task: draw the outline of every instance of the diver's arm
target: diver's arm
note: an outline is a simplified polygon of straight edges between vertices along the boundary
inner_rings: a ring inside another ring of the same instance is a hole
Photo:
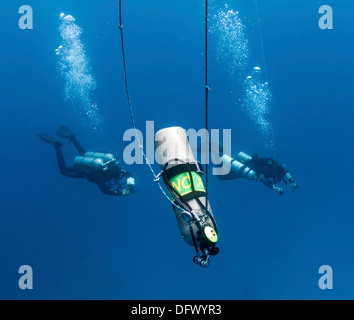
[[[129,172],[125,171],[126,170],[121,169],[119,180],[124,181],[126,180],[127,188],[122,191],[122,195],[127,195],[131,193],[135,193],[135,187],[134,189],[135,184],[135,180],[133,175]]]
[[[282,188],[278,187],[277,186],[272,184],[270,181],[265,178],[263,174],[262,173],[259,177],[259,181],[260,181],[266,186],[271,189],[275,191],[280,195],[282,195],[284,192]]]
[[[122,177],[124,177],[128,178],[132,177],[133,179],[133,175],[125,170],[124,169],[120,169],[121,178]]]
[[[106,182],[100,182],[102,183],[97,183],[98,187],[100,188],[101,192],[107,195],[114,196],[119,196],[123,195],[121,191],[119,190],[114,190],[110,189],[110,188]]]
[[[268,180],[265,178],[263,174],[261,174],[258,179],[266,186],[271,189],[273,189],[274,185]]]
[[[96,184],[99,186],[99,187],[102,193],[112,196],[125,196],[135,193],[135,189],[133,186],[129,186],[123,190],[121,191],[122,190],[118,187],[117,189],[113,190],[112,190],[110,185],[108,183],[104,182]]]
[[[289,182],[290,184],[290,188],[293,193],[298,187],[299,189],[299,187],[296,181],[291,175],[289,172],[287,172],[284,177],[284,179],[283,177],[284,182]]]

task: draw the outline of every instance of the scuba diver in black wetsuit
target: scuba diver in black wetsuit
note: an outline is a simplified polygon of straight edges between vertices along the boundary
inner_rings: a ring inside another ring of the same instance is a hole
[[[231,168],[230,172],[224,175],[218,175],[218,180],[232,180],[240,178],[244,178],[250,180],[254,180],[262,182],[266,186],[276,192],[280,195],[284,195],[284,190],[276,185],[282,181],[286,184],[290,183],[290,189],[293,193],[298,187],[296,180],[291,175],[284,164],[279,164],[275,159],[269,158],[260,158],[256,153],[252,157],[243,152],[240,152],[235,159],[223,153],[223,149],[221,145],[218,147],[212,146],[212,152],[218,152],[225,166]]]
[[[45,134],[37,134],[38,137],[45,142],[50,144],[55,148],[59,169],[62,174],[69,177],[81,179],[85,178],[89,181],[97,185],[104,194],[115,196],[129,195],[136,192],[134,187],[135,181],[132,175],[118,166],[118,162],[112,154],[101,152],[86,152],[85,150],[76,139],[75,135],[66,126],[62,126],[57,130],[57,135],[70,141],[71,141],[76,148],[80,156],[75,158],[73,167],[67,167],[63,155],[61,147],[64,145],[61,142]]]
[[[295,180],[291,175],[284,164],[279,164],[275,159],[269,158],[259,158],[258,154],[254,154],[251,160],[246,160],[243,162],[245,166],[255,171],[256,173],[256,179],[260,181],[269,188],[275,191],[280,195],[284,193],[283,189],[275,185],[282,181],[286,184],[290,183],[290,189],[293,193],[298,187],[298,186]]]

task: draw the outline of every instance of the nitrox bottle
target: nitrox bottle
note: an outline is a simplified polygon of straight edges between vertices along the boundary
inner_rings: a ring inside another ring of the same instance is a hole
[[[194,258],[194,262],[199,265],[205,267],[209,265],[210,256],[218,254],[219,250],[216,246],[218,240],[217,227],[214,216],[209,203],[206,198],[206,191],[202,180],[202,176],[204,172],[200,163],[196,161],[192,152],[185,129],[178,127],[171,127],[158,131],[155,136],[155,141],[156,157],[162,168],[161,174],[174,203],[173,209],[183,238],[187,243],[195,248],[197,254]]]

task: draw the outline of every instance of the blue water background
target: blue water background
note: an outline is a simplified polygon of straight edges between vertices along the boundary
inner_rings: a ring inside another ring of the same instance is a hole
[[[258,184],[245,181],[222,182],[210,177],[210,200],[218,223],[221,253],[213,259],[210,269],[202,269],[191,263],[194,252],[181,238],[171,206],[159,192],[147,167],[142,165],[122,166],[135,174],[137,194],[123,198],[113,198],[101,194],[97,187],[85,181],[69,179],[59,174],[53,148],[39,141],[34,133],[41,132],[54,135],[58,125],[65,124],[72,128],[83,145],[90,150],[109,150],[121,158],[127,144],[122,138],[125,131],[131,127],[125,95],[118,23],[118,1],[16,1],[1,1],[0,14],[1,65],[0,86],[1,93],[0,126],[1,138],[0,299],[344,299],[353,298],[354,276],[353,148],[354,126],[353,92],[354,4],[349,1],[318,1],[300,0],[295,3],[279,0],[259,1],[266,59],[271,92],[276,155],[279,160],[285,162],[302,187],[293,194],[287,191],[282,198]],[[174,125],[198,129],[204,126],[204,10],[202,1],[150,1],[124,0],[124,20],[130,89],[138,128],[144,130],[146,120],[155,121],[155,130]],[[75,116],[72,107],[63,97],[64,82],[58,71],[55,50],[60,44],[58,29],[60,12],[73,15],[83,31],[82,38],[97,84],[93,102],[98,100],[104,119],[102,131],[93,131],[84,120]],[[216,38],[210,37],[210,128],[233,130],[233,151],[257,152],[264,157],[273,155],[253,123],[241,109],[238,100],[243,94],[242,88],[226,67],[216,60]],[[255,5],[249,0],[229,0],[230,8],[239,11],[249,40],[251,65],[262,67],[263,61]],[[320,30],[318,26],[318,8],[324,4],[332,4],[335,15],[334,30]],[[18,287],[18,267],[29,264],[34,269],[34,291],[21,291]],[[331,265],[334,271],[334,291],[321,291],[318,286],[320,265]],[[34,30],[20,30],[18,8],[24,4],[31,5],[34,11]],[[76,155],[74,147],[65,143],[64,151],[68,162]],[[213,1],[222,6],[225,2]]]

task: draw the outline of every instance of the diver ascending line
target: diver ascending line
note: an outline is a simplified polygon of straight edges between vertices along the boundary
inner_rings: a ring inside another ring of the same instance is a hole
[[[276,185],[282,181],[286,184],[290,183],[290,190],[293,192],[299,187],[296,181],[289,172],[285,165],[278,163],[275,159],[269,158],[260,158],[256,153],[252,157],[243,152],[240,152],[235,159],[223,153],[221,145],[219,148],[219,155],[222,159],[223,163],[231,166],[231,171],[226,175],[218,175],[218,179],[223,180],[232,180],[240,178],[244,178],[250,180],[254,180],[262,182],[266,186],[276,192],[280,195],[284,195],[284,190]]]
[[[67,167],[63,155],[61,147],[64,145],[61,142],[45,134],[37,134],[38,137],[45,142],[51,144],[55,149],[59,168],[61,173],[65,176],[82,179],[85,178],[89,181],[97,185],[104,194],[115,196],[119,196],[128,195],[136,192],[134,187],[135,181],[132,175],[118,166],[118,161],[112,154],[103,152],[87,152],[76,139],[75,135],[66,126],[62,126],[57,130],[57,135],[70,141],[76,148],[80,156],[75,158],[73,167]]]

